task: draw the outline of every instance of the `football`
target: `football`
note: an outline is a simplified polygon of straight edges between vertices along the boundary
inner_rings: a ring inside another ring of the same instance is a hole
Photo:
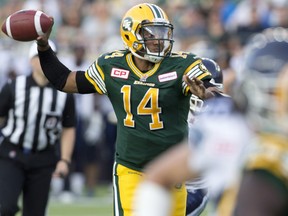
[[[38,10],[21,10],[12,14],[6,19],[2,25],[2,30],[6,35],[15,40],[20,41],[30,41],[35,40],[38,36],[42,35],[53,25],[53,21],[43,12]]]

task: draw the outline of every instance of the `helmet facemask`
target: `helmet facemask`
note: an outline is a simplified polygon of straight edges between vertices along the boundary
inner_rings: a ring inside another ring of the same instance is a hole
[[[199,98],[196,96],[192,94],[190,98],[190,109],[194,114],[199,113],[201,112],[204,106],[204,101]]]
[[[136,53],[132,51],[137,57],[147,60],[154,63],[160,62],[163,58],[170,55],[172,49],[173,43],[173,26],[169,23],[161,21],[154,22],[144,21],[137,28],[135,33],[137,41],[135,41],[133,45],[136,50]]]

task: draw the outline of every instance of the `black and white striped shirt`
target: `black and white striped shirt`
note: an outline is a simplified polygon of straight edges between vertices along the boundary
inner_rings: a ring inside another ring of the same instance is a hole
[[[75,109],[74,98],[72,94],[68,94],[58,91],[50,84],[44,87],[38,86],[31,75],[29,76],[19,76],[14,80],[9,82],[5,85],[0,93],[0,117],[6,117],[7,121],[1,131],[5,139],[11,143],[32,151],[38,151],[43,150],[59,141],[62,127],[74,127],[76,123],[75,116]]]

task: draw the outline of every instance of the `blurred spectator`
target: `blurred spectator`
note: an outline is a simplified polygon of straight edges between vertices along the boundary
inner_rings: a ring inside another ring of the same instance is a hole
[[[234,11],[227,20],[224,24],[226,31],[231,32],[235,32],[239,26],[248,26],[251,22],[251,20],[256,18],[254,17],[258,15],[258,19],[264,24],[267,14],[270,14],[268,1],[258,0],[243,0],[238,2],[238,4]],[[253,18],[251,15],[252,14],[255,13]],[[254,10],[255,10],[253,13],[250,12]]]
[[[224,49],[219,49],[215,58],[215,60],[219,65],[222,70],[223,74],[223,92],[229,95],[232,95],[232,89],[236,81],[236,73],[230,65],[230,60],[231,56],[230,53],[226,52],[228,51]]]
[[[213,9],[209,11],[208,10],[208,14],[206,14],[206,24],[207,32],[209,36],[210,41],[216,44],[220,42],[219,47],[221,43],[224,43],[227,38],[228,33],[225,31],[221,17],[219,11]]]
[[[91,43],[89,44],[91,51],[93,51],[95,56],[95,52],[97,53],[104,41],[115,35],[119,34],[119,25],[117,22],[117,20],[113,19],[113,14],[111,14],[111,9],[110,11],[111,6],[109,1],[104,1],[102,0],[98,1],[92,2],[90,6],[86,8],[81,29]]]
[[[275,27],[280,26],[286,28],[288,28],[288,2],[285,0],[269,0],[271,1],[270,6],[271,13],[269,13],[268,22],[269,26]]]
[[[25,0],[27,1],[23,1],[23,4],[22,9],[26,9],[41,10],[45,12],[47,14],[54,17],[54,26],[58,26],[61,25],[63,12],[60,8],[59,2],[61,2],[62,1],[52,0]]]
[[[13,75],[14,76],[16,72],[15,71],[12,67],[13,67],[13,62],[11,62],[12,60],[11,52],[4,50],[3,52],[1,48],[0,55],[0,66],[1,64],[0,72],[0,89],[6,82],[9,78],[13,78],[10,76]]]
[[[264,28],[263,24],[261,21],[260,17],[258,16],[257,9],[258,8],[255,7],[251,8],[249,16],[250,17],[250,21],[244,25],[242,25],[238,26],[235,32],[235,34],[239,35],[242,44],[244,45],[246,42],[251,36],[252,35],[261,32]]]

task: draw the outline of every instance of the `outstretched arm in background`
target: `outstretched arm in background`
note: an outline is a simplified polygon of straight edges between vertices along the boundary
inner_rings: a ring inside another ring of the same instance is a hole
[[[188,158],[190,157],[191,152],[187,143],[183,142],[169,150],[162,155],[154,161],[148,165],[144,171],[144,180],[136,192],[134,202],[135,212],[134,216],[165,216],[170,215],[171,207],[171,198],[172,194],[170,189],[175,185],[180,182],[191,179],[193,176],[189,168]]]
[[[57,164],[56,168],[53,174],[54,177],[64,177],[68,175],[69,171],[69,166],[71,162],[72,155],[74,147],[75,137],[75,128],[73,127],[69,127],[71,128],[63,128],[62,132],[61,141],[61,158]]]

